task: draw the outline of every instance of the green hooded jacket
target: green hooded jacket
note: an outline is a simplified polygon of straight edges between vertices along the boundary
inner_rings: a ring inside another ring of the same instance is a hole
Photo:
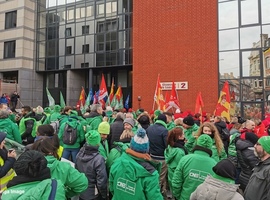
[[[111,149],[111,150],[107,158],[106,162],[107,172],[109,172],[112,165],[115,161],[115,160],[121,156],[123,152],[125,152],[128,147],[129,149],[130,143],[116,142],[114,142],[114,145],[116,145],[116,147]]]
[[[94,117],[88,118],[86,118],[87,124],[88,124],[87,127],[87,131],[85,132],[88,132],[88,130],[98,130],[99,123],[100,124],[103,120],[103,119],[101,115],[99,115]]]
[[[192,137],[193,135],[192,134],[197,132],[199,128],[200,127],[196,124],[193,125],[193,126],[189,128],[184,130],[184,134],[186,139],[189,140],[194,137]]]
[[[7,135],[6,137],[21,144],[22,142],[21,136],[19,130],[18,125],[10,120],[9,118],[4,118],[6,119],[0,119],[0,130],[1,132],[5,132]]]
[[[84,142],[85,136],[83,128],[79,120],[74,119],[70,118],[66,121],[66,123],[62,123],[59,130],[58,136],[60,140],[60,145],[63,146],[64,150],[66,148],[80,148],[80,143]],[[67,122],[70,126],[74,128],[76,127],[77,131],[77,139],[75,143],[76,144],[70,145],[64,144],[63,141],[63,137],[64,131]]]
[[[172,121],[171,122],[167,124],[167,130],[169,131],[176,127],[175,123]]]
[[[7,189],[2,195],[2,200],[36,200],[49,199],[49,198],[52,188],[51,183],[52,185],[52,179],[46,179],[42,181],[37,181],[24,183],[13,186]],[[67,197],[65,197],[65,192],[64,187],[61,181],[57,180],[57,184],[56,193],[55,199],[63,200]]]
[[[153,165],[149,162],[130,156],[123,152],[122,156],[115,161],[111,168],[109,178],[109,186],[111,193],[112,191],[113,196],[112,200],[121,200],[125,199],[140,200],[163,200],[160,190],[159,185],[159,176],[158,172]]]
[[[53,178],[59,180],[64,184],[67,198],[70,198],[79,194],[87,189],[88,185],[88,180],[84,173],[80,173],[77,169],[73,168],[70,164],[66,162],[62,162],[56,159],[55,157],[51,156],[47,156],[46,155],[47,165],[50,170],[52,179]]]
[[[168,168],[168,180],[170,187],[171,188],[172,188],[171,183],[173,176],[175,170],[179,162],[184,155],[185,157],[185,151],[181,148],[175,147],[171,147],[169,144],[168,146],[165,150],[164,154],[166,163]]]
[[[197,187],[202,183],[203,183],[208,174],[212,175],[215,173],[211,170],[216,164],[217,162],[209,156],[209,154],[203,151],[195,150],[194,154],[190,154],[183,157],[180,161],[173,175],[172,183],[172,192],[174,196],[177,200],[187,200],[189,199],[192,192],[194,192]]]

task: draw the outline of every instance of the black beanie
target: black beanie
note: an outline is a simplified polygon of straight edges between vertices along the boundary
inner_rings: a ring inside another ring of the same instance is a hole
[[[258,137],[255,133],[250,132],[246,132],[245,135],[245,139],[249,141],[254,145],[256,144],[259,138]]]
[[[143,115],[138,118],[138,122],[141,124],[150,124],[150,120],[148,116],[147,115]]]
[[[157,120],[161,120],[165,122],[166,123],[167,123],[167,119],[166,115],[162,114],[158,115],[158,116]]]
[[[13,167],[17,175],[23,175],[31,177],[36,177],[42,175],[42,174],[44,171],[43,170],[47,168],[47,161],[43,154],[37,151],[31,150],[30,150],[21,154],[15,163]]]
[[[212,168],[214,172],[218,175],[222,177],[229,178],[233,180],[235,179],[236,175],[236,169],[233,163],[228,159],[224,159],[219,162]]]
[[[194,121],[193,117],[189,116],[188,116],[183,119],[183,123],[189,126],[193,126],[195,122]]]
[[[37,132],[42,136],[53,136],[54,134],[54,130],[52,126],[48,124],[44,124],[46,125],[42,125],[38,126]]]
[[[2,142],[6,137],[6,133],[4,132],[0,132],[0,143],[2,143]]]

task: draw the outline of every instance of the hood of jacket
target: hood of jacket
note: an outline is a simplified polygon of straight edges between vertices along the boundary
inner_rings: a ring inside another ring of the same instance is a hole
[[[121,162],[121,167],[124,171],[122,172],[127,176],[127,180],[128,179],[135,182],[140,178],[148,177],[154,175],[154,172],[158,173],[157,172],[153,165],[152,165],[148,162],[131,156],[126,154],[127,153],[123,153],[121,157],[118,161]]]
[[[0,119],[0,125],[1,129],[5,127],[10,126],[11,123],[14,123],[8,118],[4,118],[6,119]]]
[[[164,154],[166,161],[167,164],[170,164],[174,159],[176,155],[177,157],[177,153],[178,155],[180,149],[182,150],[184,155],[185,155],[184,145],[183,148],[179,147],[171,147],[169,144],[168,147],[165,149]]]
[[[220,180],[214,178],[210,176],[207,176],[204,183],[200,185],[197,189],[198,190],[197,199],[201,199],[204,200],[208,199],[209,200],[216,199],[229,200],[234,199],[235,194],[236,195],[238,187],[238,185],[227,183]]]
[[[49,169],[50,167],[50,171],[54,171],[57,167],[60,161],[59,161],[53,156],[45,156],[45,157],[47,161],[47,165]]]
[[[237,150],[241,150],[241,151],[248,148],[250,149],[254,149],[254,145],[249,141],[248,140],[238,139],[236,142],[236,146]]]
[[[93,159],[95,157],[99,154],[98,148],[100,147],[98,146],[92,146],[88,144],[85,144],[80,150],[78,154],[80,155],[77,155],[81,157],[81,161],[86,163]]]

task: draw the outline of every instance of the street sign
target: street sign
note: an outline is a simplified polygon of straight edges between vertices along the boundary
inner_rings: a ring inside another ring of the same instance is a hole
[[[188,88],[188,82],[175,82],[176,91],[177,90],[187,90]],[[172,88],[172,82],[161,82],[162,91],[163,90],[171,90]]]

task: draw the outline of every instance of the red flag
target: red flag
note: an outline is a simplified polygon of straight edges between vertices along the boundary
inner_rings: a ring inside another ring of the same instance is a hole
[[[216,107],[214,115],[215,114],[217,116],[221,116],[226,117],[227,120],[230,121],[230,97],[229,84],[227,80],[224,84],[222,91],[221,91],[219,99]]]
[[[85,92],[83,87],[82,87],[78,102],[77,101],[76,108],[79,109],[80,109],[81,104],[83,107],[85,103]]]
[[[111,88],[110,91],[109,98],[110,102],[112,102],[114,95],[114,80],[112,80]]]
[[[93,98],[93,104],[97,104],[98,102],[98,98],[97,97],[96,90]]]
[[[202,111],[202,107],[204,107],[204,104],[202,99],[201,92],[199,92],[196,99],[195,108],[195,114],[198,113],[202,114],[200,115],[203,116]]]
[[[108,95],[105,79],[103,73],[102,76],[99,92],[98,101],[99,101],[103,100],[104,102],[104,99],[107,95],[108,97]]]
[[[172,83],[172,87],[171,94],[169,100],[166,104],[166,109],[164,110],[168,111],[171,107],[172,108],[180,109],[180,105],[179,104],[177,92],[175,87],[174,80]]]

